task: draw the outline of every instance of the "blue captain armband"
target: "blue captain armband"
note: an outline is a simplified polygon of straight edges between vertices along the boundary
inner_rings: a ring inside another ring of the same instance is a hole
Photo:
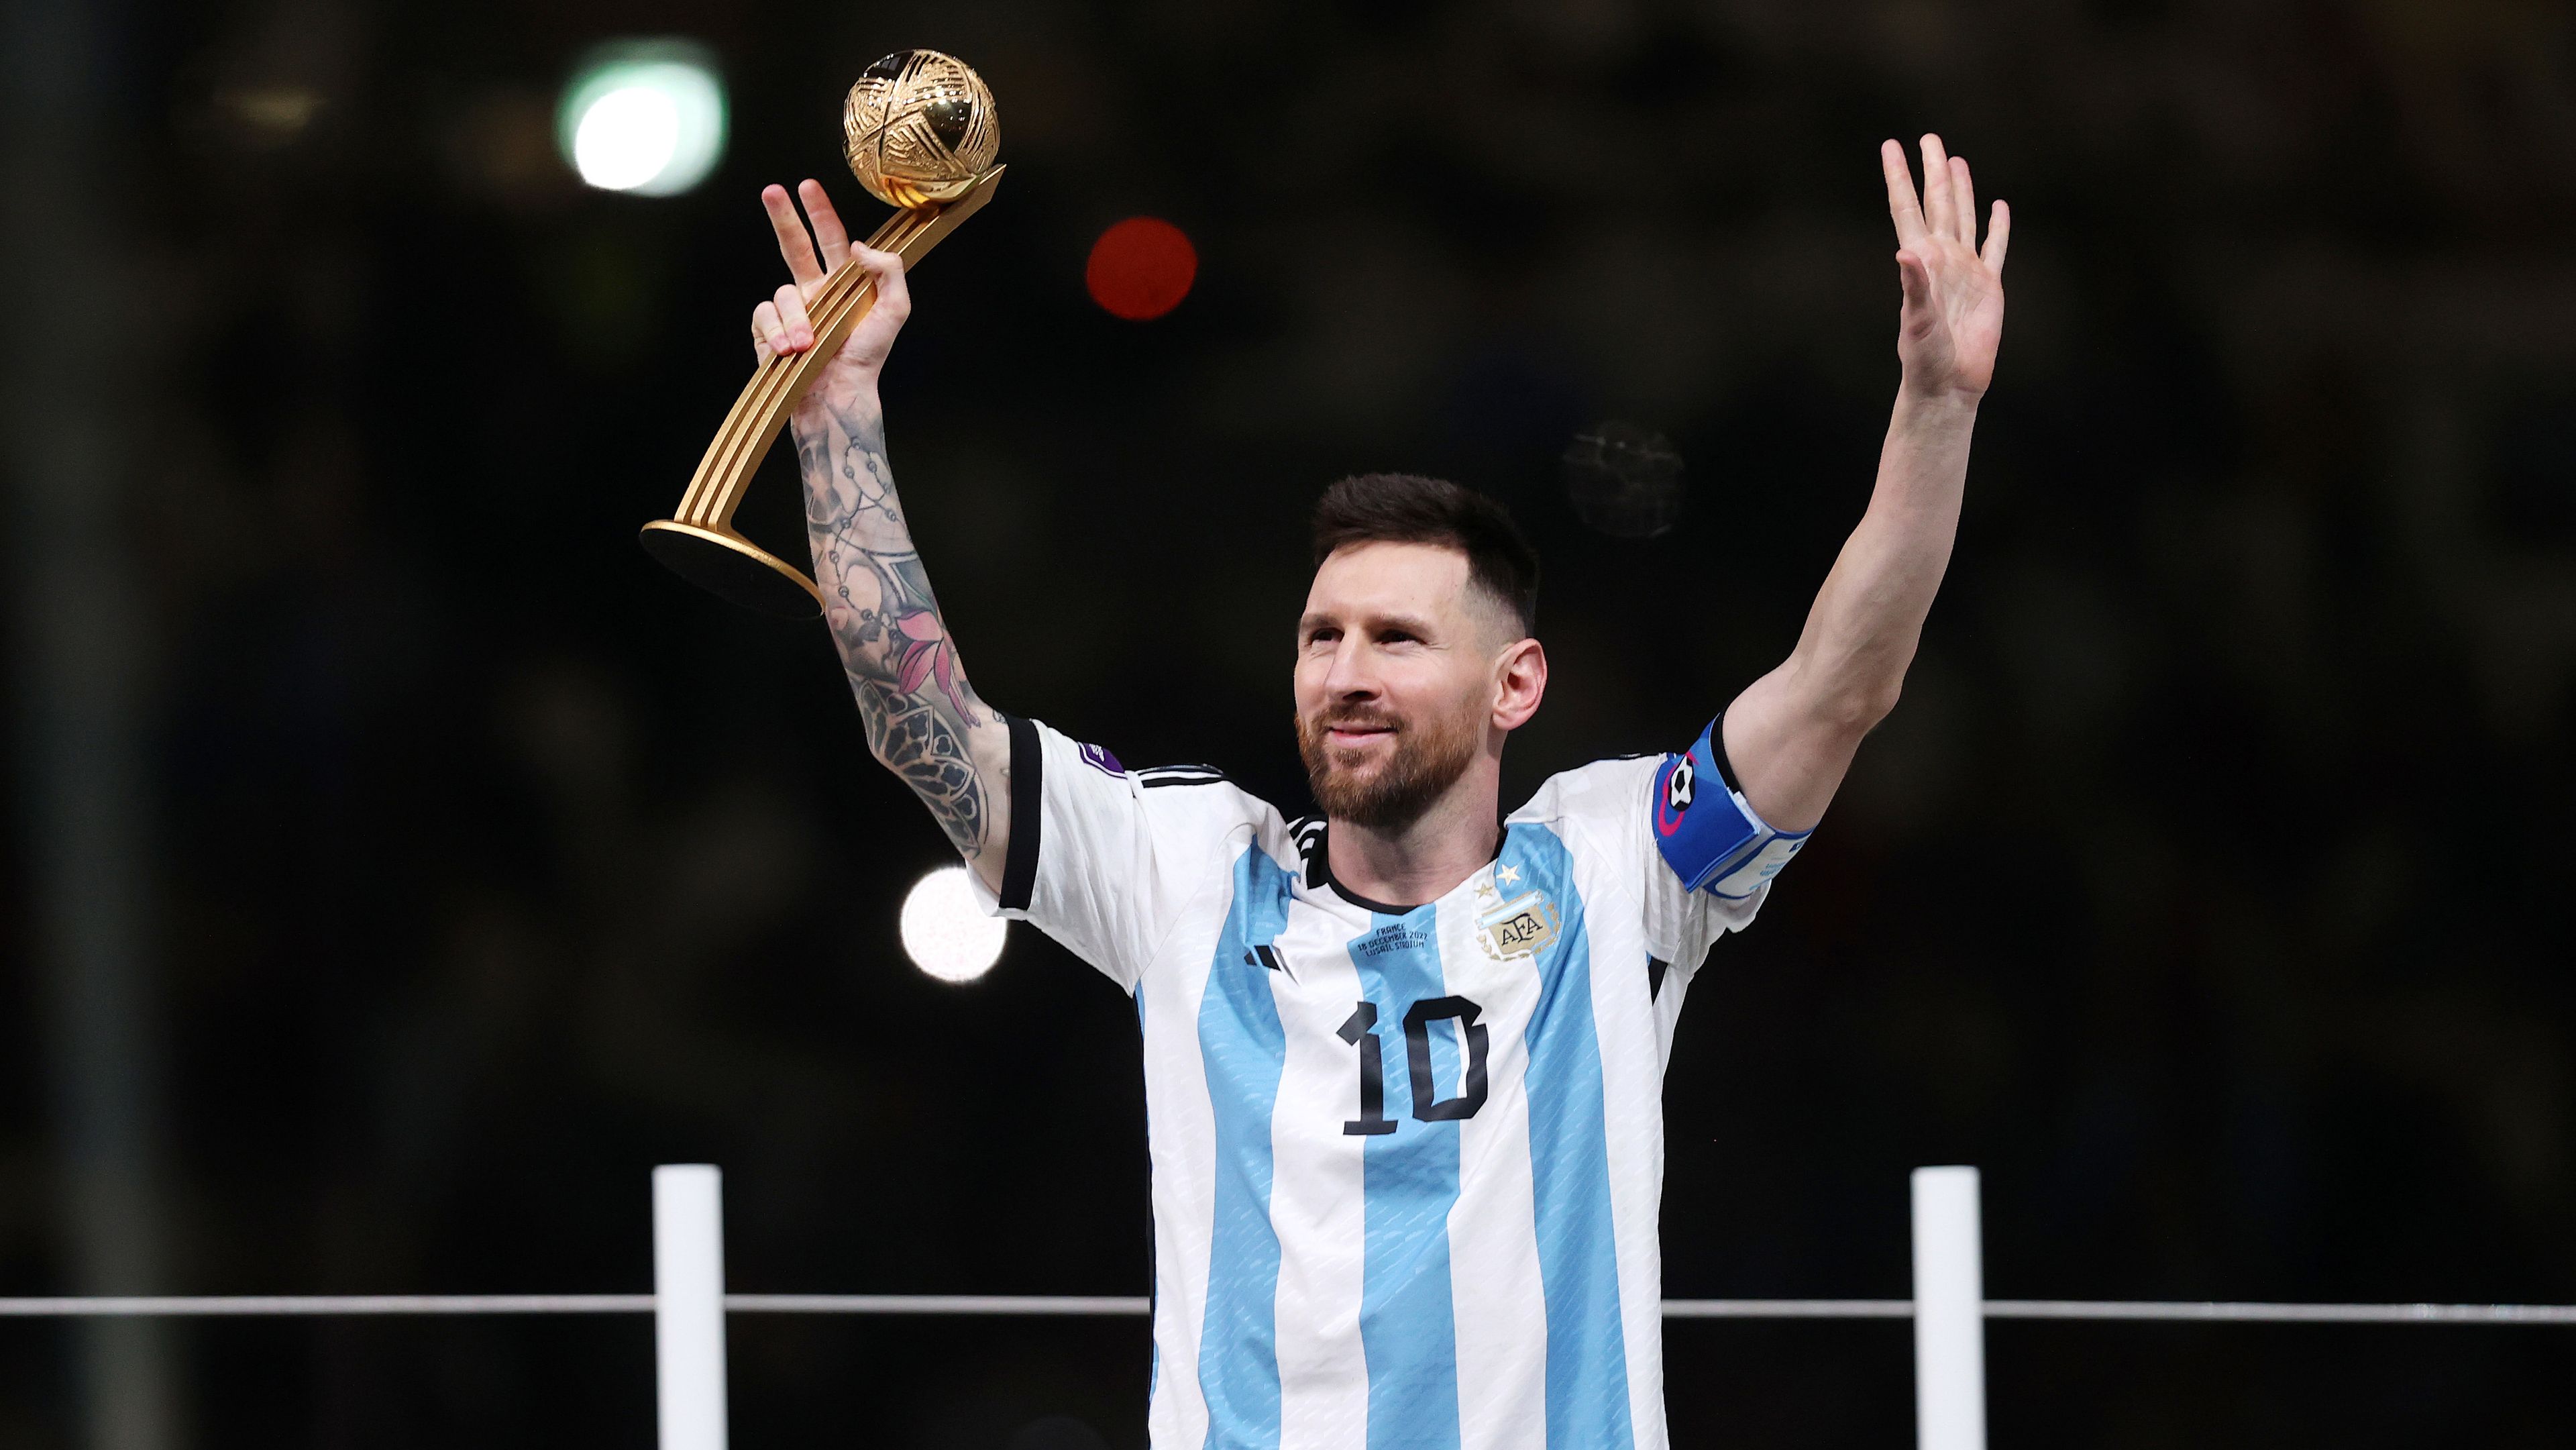
[[[1793,858],[1813,832],[1782,833],[1767,825],[1748,803],[1725,757],[1720,729],[1723,716],[1711,722],[1685,754],[1667,758],[1656,774],[1652,803],[1652,823],[1658,849],[1688,890],[1705,890],[1721,898],[1739,900],[1750,897]]]

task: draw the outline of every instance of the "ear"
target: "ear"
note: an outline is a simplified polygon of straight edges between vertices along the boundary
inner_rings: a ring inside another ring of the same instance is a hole
[[[1506,647],[1497,660],[1495,700],[1490,722],[1497,728],[1507,732],[1517,729],[1535,714],[1543,698],[1548,676],[1548,666],[1542,645],[1535,638],[1523,638]]]

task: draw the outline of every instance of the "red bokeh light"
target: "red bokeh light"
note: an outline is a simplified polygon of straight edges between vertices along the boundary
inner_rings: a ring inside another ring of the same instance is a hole
[[[1142,216],[1122,220],[1106,230],[1092,248],[1086,268],[1086,286],[1094,302],[1113,315],[1128,320],[1147,320],[1167,314],[1185,298],[1195,277],[1197,257],[1189,238],[1176,226],[1159,218]]]

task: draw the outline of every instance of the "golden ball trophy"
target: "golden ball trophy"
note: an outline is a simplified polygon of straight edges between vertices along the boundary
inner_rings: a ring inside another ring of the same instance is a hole
[[[806,304],[817,343],[805,352],[772,357],[758,368],[709,446],[672,518],[645,524],[640,539],[648,554],[683,577],[737,604],[783,617],[810,618],[821,613],[821,591],[804,571],[747,540],[731,524],[743,492],[782,426],[874,300],[874,282],[850,259],[832,272]],[[1004,168],[997,164],[998,122],[991,92],[970,66],[938,51],[910,50],[889,55],[866,68],[848,94],[844,112],[845,153],[854,175],[870,194],[899,209],[867,241],[867,247],[900,255],[907,271],[988,200]]]

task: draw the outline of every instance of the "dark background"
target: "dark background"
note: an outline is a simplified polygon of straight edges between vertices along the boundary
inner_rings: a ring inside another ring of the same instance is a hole
[[[1511,753],[1506,795],[1599,754],[1673,747],[1782,654],[1866,494],[1894,382],[1895,281],[1874,145],[1936,127],[2016,211],[2008,324],[1953,565],[1902,702],[1755,930],[1722,944],[1694,989],[1668,1076],[1667,1290],[1675,1296],[1903,1296],[1909,1167],[1984,1167],[1989,1291],[2000,1297],[2576,1300],[2569,707],[2576,660],[2576,21],[2558,4],[2457,0],[937,4],[17,0],[16,17],[79,16],[86,69],[13,81],[10,387],[22,403],[90,377],[82,415],[10,415],[108,448],[99,588],[124,602],[122,735],[44,734],[68,662],[46,654],[43,509],[12,493],[14,833],[0,871],[0,1293],[95,1289],[69,1157],[86,1081],[132,1085],[163,1292],[643,1291],[650,1166],[723,1164],[736,1289],[1142,1293],[1148,1264],[1141,1088],[1130,1004],[1027,928],[981,984],[941,986],[902,960],[894,906],[944,843],[903,789],[871,764],[822,631],[739,614],[653,568],[632,534],[668,510],[748,367],[744,315],[781,278],[755,189],[813,174],[872,223],[837,154],[839,94],[869,58],[911,44],[963,54],[998,93],[1009,180],[924,270],[886,388],[896,473],[978,687],[1135,763],[1209,760],[1298,811],[1286,681],[1312,495],[1353,470],[1439,471],[1506,498],[1543,544],[1552,697]],[[2568,1444],[2576,1330],[1999,1325],[1989,1346],[1997,1446]],[[190,1323],[163,1338],[176,1446],[646,1445],[653,1430],[649,1325],[637,1319]],[[1143,1323],[741,1319],[732,1328],[736,1443],[1029,1448],[1143,1443]],[[1910,1345],[1898,1324],[1676,1324],[1667,1340],[1677,1445],[1894,1446],[1911,1434]],[[735,134],[709,184],[664,201],[582,191],[553,152],[554,88],[593,41],[691,35],[723,60]],[[64,1047],[60,762],[93,745],[125,752],[136,1033],[105,1067]],[[1610,417],[1663,430],[1688,458],[1685,520],[1647,543],[1583,529],[1555,461],[1575,430]],[[1090,240],[1134,213],[1175,220],[1201,249],[1197,289],[1161,322],[1119,323],[1083,295]],[[0,1442],[83,1445],[82,1340],[56,1322],[0,1320]],[[784,452],[754,494],[753,528],[795,546]],[[60,213],[91,219],[72,245],[31,243]]]

